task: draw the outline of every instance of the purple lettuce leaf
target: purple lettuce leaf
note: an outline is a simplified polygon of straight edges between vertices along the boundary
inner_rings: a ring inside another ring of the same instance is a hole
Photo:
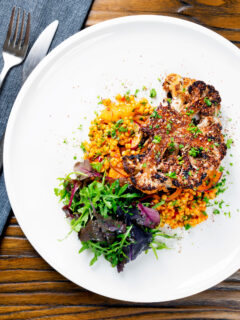
[[[85,227],[81,229],[78,235],[81,241],[87,241],[91,240],[96,241],[106,241],[110,243],[115,240],[117,235],[121,234],[126,232],[126,224],[121,221],[115,220],[110,217],[104,218],[99,214],[98,213],[94,213],[94,220],[89,220]]]
[[[79,184],[78,181],[75,180],[74,183],[73,187],[71,191],[71,194],[68,206],[68,208],[70,208],[73,200],[73,198],[76,192],[79,188]]]
[[[155,228],[160,222],[160,216],[157,210],[143,206],[140,202],[138,205],[138,209],[140,210],[140,214],[144,217],[144,226],[151,228]]]
[[[75,172],[79,172],[83,174],[84,175],[79,175],[78,178],[79,180],[83,180],[90,177],[100,177],[101,175],[101,174],[93,169],[89,161],[90,160],[85,160],[82,162],[77,162],[74,166],[74,170]]]
[[[117,267],[118,272],[122,272],[124,268],[124,265],[129,262],[136,259],[141,253],[149,249],[152,241],[152,234],[141,229],[141,228],[134,224],[132,224],[131,234],[131,238],[133,242],[124,248],[123,249],[123,250],[125,254],[128,258],[125,259],[118,264]]]
[[[120,220],[124,221],[127,225],[132,227],[130,235],[133,242],[124,248],[123,250],[125,254],[128,258],[125,259],[118,264],[117,267],[118,272],[123,271],[125,264],[131,261],[136,259],[138,255],[145,251],[149,248],[152,241],[152,234],[143,229],[142,230],[142,226],[146,226],[146,220],[145,215],[142,215],[140,211],[137,207],[129,208],[128,212],[124,211],[118,206],[116,218]],[[149,225],[149,220],[148,223]]]

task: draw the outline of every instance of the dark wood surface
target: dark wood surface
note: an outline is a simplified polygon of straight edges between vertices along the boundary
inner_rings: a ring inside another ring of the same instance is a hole
[[[216,286],[206,291],[188,298],[165,303],[147,304],[133,304],[109,299],[90,292],[71,283],[51,268],[34,250],[22,232],[13,214],[4,232],[0,245],[0,320],[11,319],[15,320],[22,319],[82,320],[87,319],[136,319],[140,320],[173,319],[240,319],[240,271]],[[197,1],[189,0],[180,1],[176,0],[95,0],[92,10],[86,23],[86,27],[108,19],[122,16],[138,14],[157,14],[174,16],[189,20],[210,28],[227,38],[240,47],[240,0],[201,0]]]

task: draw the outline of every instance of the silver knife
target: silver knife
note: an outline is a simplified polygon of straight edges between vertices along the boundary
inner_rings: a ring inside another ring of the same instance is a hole
[[[58,20],[56,20],[47,26],[39,36],[33,45],[23,65],[22,78],[23,84],[27,78],[33,70],[38,64],[47,54],[49,48],[51,44],[59,24]]]
[[[57,20],[52,23],[46,28],[44,30],[39,36],[35,42],[28,55],[25,61],[23,68],[22,84],[37,65],[47,54],[49,48],[56,32],[58,26],[58,22]],[[3,214],[1,217],[2,220],[0,234],[1,235],[3,228],[7,220],[8,214],[10,211],[10,204],[7,195],[5,187],[3,175],[1,173],[3,166],[3,153],[4,133],[0,140],[0,172],[1,176],[0,181],[0,186],[2,191],[1,196],[1,200],[3,200],[3,204],[1,201],[1,205],[3,208]]]

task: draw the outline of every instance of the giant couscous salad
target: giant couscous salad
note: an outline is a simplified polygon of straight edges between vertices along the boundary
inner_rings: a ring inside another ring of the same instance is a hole
[[[63,209],[70,221],[72,229],[77,232],[82,244],[80,252],[90,248],[94,255],[90,265],[96,262],[99,256],[103,255],[119,272],[123,270],[125,264],[133,260],[144,251],[152,249],[157,257],[157,250],[168,248],[163,239],[175,237],[162,231],[162,226],[172,229],[183,228],[187,230],[208,219],[207,208],[212,199],[225,190],[226,179],[221,162],[226,154],[227,147],[232,143],[231,139],[225,142],[219,117],[221,98],[213,86],[175,74],[169,74],[162,85],[167,97],[155,109],[146,98],[138,99],[138,89],[131,95],[129,90],[125,95],[118,94],[114,100],[106,99],[101,100],[102,110],[91,123],[89,130],[89,140],[82,143],[81,147],[84,152],[84,161],[75,163],[74,172],[61,179],[61,187],[54,190],[64,204]],[[157,93],[155,89],[151,89],[149,97],[154,98]],[[215,209],[215,215],[220,210]]]

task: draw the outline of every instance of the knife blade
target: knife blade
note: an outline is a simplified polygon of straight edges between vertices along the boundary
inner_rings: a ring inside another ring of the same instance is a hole
[[[38,64],[47,54],[49,48],[51,44],[58,27],[59,22],[56,20],[49,25],[45,28],[34,43],[25,61],[23,66],[22,77],[23,84],[32,71]]]

